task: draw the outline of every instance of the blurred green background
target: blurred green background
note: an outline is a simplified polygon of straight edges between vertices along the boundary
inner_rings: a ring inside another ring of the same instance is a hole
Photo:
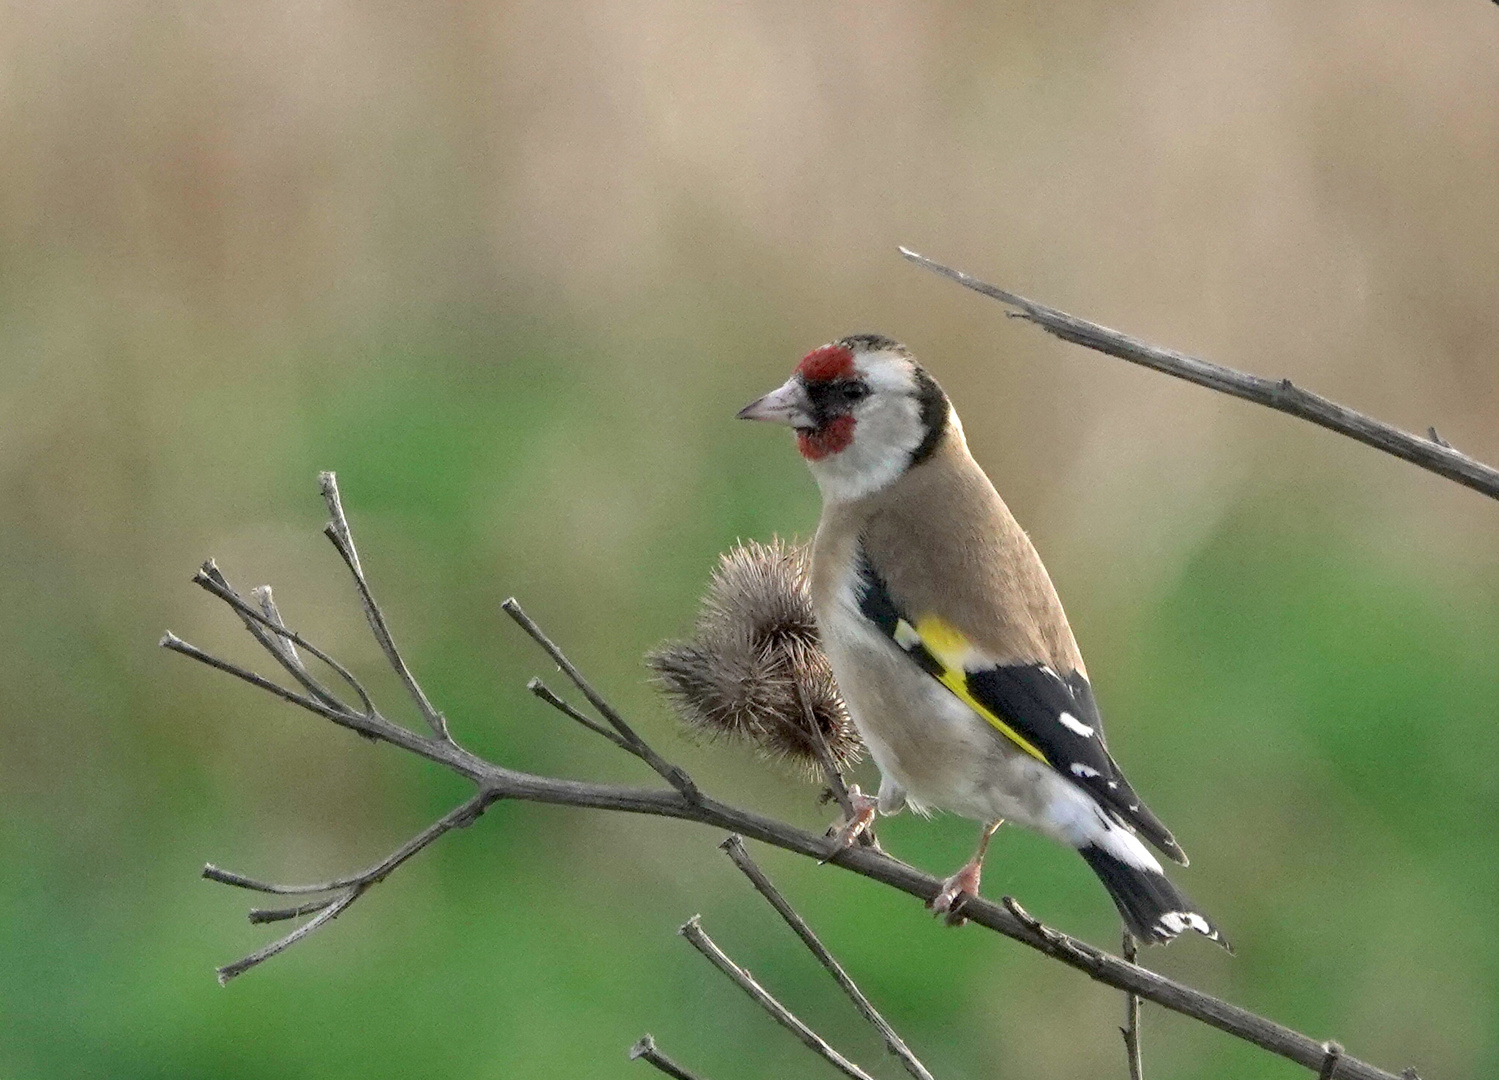
[[[978,456],[1044,553],[1086,651],[1117,755],[1195,859],[1177,878],[1237,941],[1237,959],[1196,941],[1146,953],[1148,964],[1396,1070],[1414,1063],[1429,1080],[1499,1073],[1499,669],[1499,508],[1473,493],[1290,419],[1060,344],[896,257],[898,242],[1134,334],[1308,386],[1492,461],[1499,458],[1499,9],[1479,0],[940,3],[177,3],[0,3],[0,1008],[0,1078],[646,1076],[623,1053],[643,1031],[711,1080],[827,1073],[674,935],[690,915],[849,1054],[894,1078],[874,1038],[699,827],[511,804],[425,853],[314,939],[221,990],[212,971],[270,938],[243,918],[250,896],[198,880],[204,860],[275,880],[319,878],[368,865],[464,796],[463,784],[155,648],[163,629],[265,669],[242,628],[187,578],[206,555],[243,587],[271,581],[288,619],[365,674],[394,713],[408,717],[321,527],[315,471],[337,469],[366,566],[418,674],[465,744],[505,764],[564,775],[648,783],[647,771],[528,697],[522,684],[548,667],[497,608],[513,592],[660,747],[718,796],[817,827],[814,792],[730,748],[686,744],[646,682],[641,653],[686,629],[713,558],[737,538],[809,533],[818,497],[786,438],[731,419],[813,345],[870,329],[906,340],[952,394]],[[838,871],[764,851],[762,861],[939,1077],[1122,1077],[1119,996],[988,932],[939,928],[910,900]],[[1118,922],[1080,859],[1007,829],[985,880],[1057,925],[1112,948]],[[1295,1067],[1147,1005],[1147,1067],[1153,1078],[1294,1077]],[[894,853],[944,874],[967,856],[971,823],[899,819],[882,829]]]

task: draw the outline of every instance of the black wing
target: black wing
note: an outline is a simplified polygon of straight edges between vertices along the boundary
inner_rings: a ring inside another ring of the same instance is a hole
[[[1187,858],[1163,823],[1143,804],[1106,748],[1096,700],[1085,677],[1076,671],[1063,675],[1042,664],[959,667],[951,657],[970,650],[951,648],[955,630],[935,619],[913,622],[897,609],[885,585],[867,559],[861,559],[861,612],[912,658],[914,662],[981,715],[1004,736],[1094,796],[1104,806],[1151,841],[1167,856],[1185,865]]]

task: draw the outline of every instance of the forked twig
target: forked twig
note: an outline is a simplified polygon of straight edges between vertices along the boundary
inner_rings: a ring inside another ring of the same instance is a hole
[[[342,506],[335,474],[329,470],[319,474],[320,488],[331,517],[324,531],[352,574],[367,621],[382,651],[412,698],[423,718],[436,736],[444,740],[450,739],[445,718],[431,703],[411,673],[394,642],[383,614],[373,596],[366,580]]]
[[[264,882],[218,868],[212,864],[204,865],[203,878],[245,889],[275,895],[335,894],[321,899],[281,909],[251,909],[249,916],[251,923],[264,923],[289,919],[316,912],[321,913],[281,938],[237,961],[216,969],[221,985],[283,951],[335,918],[402,864],[451,829],[467,827],[501,796],[493,792],[481,791],[409,840],[384,860],[357,874],[308,885],[287,885]]]
[[[209,558],[194,576],[193,582],[225,602],[239,614],[249,632],[305,689],[325,705],[341,709],[347,707],[309,672],[296,651],[299,646],[334,671],[355,693],[361,703],[361,712],[367,716],[375,714],[374,707],[363,685],[345,666],[285,625],[275,604],[270,586],[261,586],[252,591],[261,607],[258,611],[244,600],[230,585],[213,560]]]
[[[228,674],[359,734],[382,741],[436,763],[471,781],[483,806],[503,798],[687,820],[749,837],[820,861],[828,854],[824,836],[703,796],[679,768],[665,763],[605,702],[601,712],[631,749],[674,783],[671,790],[609,785],[526,773],[479,758],[454,742],[443,724],[430,737],[389,720],[372,707],[350,705],[286,688],[235,663],[211,655],[167,632],[162,646]],[[963,914],[970,922],[991,929],[1074,968],[1103,983],[1192,1018],[1319,1072],[1327,1060],[1323,1043],[1225,1001],[1108,954],[1041,924],[1011,899],[1000,905],[975,897],[964,904]],[[313,918],[263,953],[274,955],[333,919],[369,887],[442,832],[470,820],[460,809],[449,816],[464,819],[437,823],[393,856],[383,871],[329,881],[341,894],[321,909],[316,901],[260,913],[264,919],[313,914]],[[830,862],[927,902],[942,888],[936,878],[872,848],[855,846],[837,853]],[[354,576],[362,602],[369,593],[340,507],[327,531]],[[1346,1054],[1337,1059],[1336,1072],[1340,1080],[1397,1080],[1397,1076]],[[275,894],[305,895],[298,886],[276,886],[215,869],[208,876],[225,883]],[[210,589],[243,619],[247,610],[268,631],[281,620],[233,595]],[[522,612],[519,620],[576,683],[583,680],[544,634]],[[372,628],[394,667],[382,616],[368,600]],[[310,650],[304,639],[276,625],[273,640]],[[265,959],[254,955],[227,969],[230,977]],[[332,506],[339,506],[330,474],[322,484]],[[597,708],[602,700],[589,686],[584,692]]]
[[[1306,420],[1414,464],[1495,499],[1499,499],[1499,471],[1456,450],[1430,428],[1427,438],[1402,430],[1292,384],[1289,379],[1277,380],[1250,374],[1189,355],[1153,345],[1000,288],[900,246],[899,253],[912,262],[1015,309],[1020,317],[1032,322],[1058,338]]]
[[[693,916],[678,932],[716,967],[747,994],[779,1023],[790,1031],[808,1047],[853,1080],[874,1080],[870,1075],[843,1056],[760,985],[752,976],[724,953],[701,928],[698,916]]]
[[[525,612],[517,600],[510,596],[500,606],[553,660],[603,717],[609,722],[628,745],[626,749],[640,758],[693,804],[702,799],[694,783],[684,770],[667,762],[637,734],[631,725],[591,685],[558,647]]]
[[[617,746],[629,753],[636,754],[636,748],[613,730],[592,719],[550,690],[539,677],[533,677],[526,685],[528,690],[540,699],[583,726],[612,742]]]
[[[933,1080],[930,1073],[854,982],[841,965],[750,856],[740,836],[732,834],[720,845],[736,865],[797,935],[854,1004],[858,1010],[880,1034],[889,1050],[916,1080]]]

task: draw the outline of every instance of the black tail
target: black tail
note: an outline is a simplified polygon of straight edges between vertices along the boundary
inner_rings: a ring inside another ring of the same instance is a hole
[[[1200,933],[1232,952],[1232,947],[1213,924],[1161,872],[1141,869],[1124,862],[1091,843],[1079,850],[1106,887],[1131,932],[1143,941],[1165,944],[1189,928]]]

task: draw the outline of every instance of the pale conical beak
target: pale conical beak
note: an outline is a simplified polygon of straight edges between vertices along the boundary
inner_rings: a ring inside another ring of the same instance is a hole
[[[810,400],[800,380],[794,377],[780,387],[749,404],[737,413],[737,418],[778,423],[794,427],[815,427]]]

